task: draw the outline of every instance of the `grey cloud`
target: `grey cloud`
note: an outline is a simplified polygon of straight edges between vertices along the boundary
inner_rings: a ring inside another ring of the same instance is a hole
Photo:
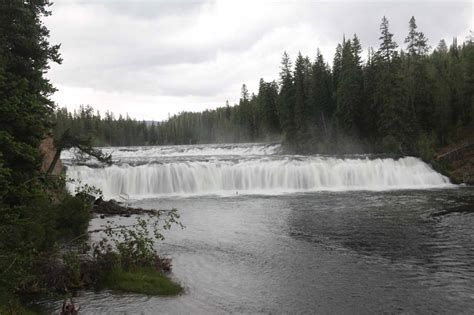
[[[113,12],[124,15],[129,15],[140,18],[155,18],[168,15],[187,15],[196,13],[201,9],[202,5],[208,1],[172,0],[157,0],[159,1],[141,0],[127,1],[121,0],[123,1],[101,1],[102,5]]]
[[[143,19],[153,19],[165,16],[174,15],[184,16],[197,13],[205,3],[212,2],[212,0],[68,0],[55,3],[55,7],[61,6],[65,6],[73,4],[88,6],[101,7],[109,11],[113,14]]]
[[[299,50],[313,58],[318,47],[322,48],[326,61],[332,63],[334,49],[344,34],[349,38],[356,32],[364,47],[378,47],[379,25],[383,15],[387,16],[396,41],[403,48],[409,20],[412,15],[416,17],[419,29],[427,35],[431,46],[435,47],[440,39],[445,38],[449,43],[453,36],[460,36],[472,27],[472,8],[470,2],[386,1],[381,2],[363,1],[337,1],[333,2],[301,1],[198,1],[84,0],[60,1],[52,7],[53,15],[45,20],[51,30],[52,42],[62,42],[63,65],[53,67],[49,75],[54,83],[71,87],[90,88],[108,93],[126,93],[139,96],[182,97],[183,103],[189,103],[192,97],[209,100],[216,105],[226,100],[221,98],[233,92],[238,100],[238,87],[245,82],[255,89],[259,78],[264,76],[266,80],[277,79],[280,57],[284,50],[288,50],[293,60]]]

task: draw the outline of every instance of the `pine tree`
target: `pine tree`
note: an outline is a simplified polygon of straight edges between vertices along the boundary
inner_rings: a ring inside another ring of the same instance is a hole
[[[362,60],[361,55],[362,51],[362,47],[360,43],[360,41],[356,34],[354,34],[352,40],[352,46],[351,44],[352,53],[354,60],[354,65],[360,68],[362,67]]]
[[[336,90],[339,82],[342,65],[342,61],[343,47],[341,44],[338,44],[336,48],[335,54],[333,60],[333,85]]]
[[[393,35],[389,31],[387,18],[383,17],[380,29],[381,33],[380,39],[381,43],[375,59],[376,75],[375,77],[376,83],[374,94],[374,106],[378,111],[379,120],[377,129],[382,139],[382,144],[386,150],[402,152],[412,148],[414,133],[415,120],[413,110],[408,104],[406,86],[403,82],[402,66],[400,57],[395,49],[399,46],[392,39]]]
[[[441,39],[436,49],[436,51],[437,53],[446,54],[448,53],[448,48],[446,43],[444,39]]]
[[[316,58],[312,68],[312,87],[310,95],[310,108],[309,108],[311,119],[312,117],[313,133],[317,136],[329,137],[330,121],[333,113],[332,86],[333,84],[330,70],[328,65],[326,64],[322,55],[318,48]]]
[[[462,56],[464,68],[463,70],[464,78],[464,99],[463,103],[465,104],[465,115],[463,121],[462,121],[464,125],[474,125],[474,42],[473,33],[471,30],[471,35],[466,43],[464,43],[463,48]]]
[[[427,43],[427,40],[422,32],[417,31],[417,25],[413,15],[409,23],[409,33],[405,40],[407,47],[408,55],[403,57],[405,72],[404,78],[407,89],[408,106],[414,110],[418,120],[421,124],[420,129],[427,133],[433,129],[433,102],[431,93],[433,84],[430,80],[427,73],[427,60],[425,57],[430,48]]]
[[[294,102],[295,102],[294,95],[294,89],[293,76],[291,72],[291,67],[292,67],[290,59],[287,53],[284,52],[281,65],[280,78],[280,91],[278,100],[279,108],[279,115],[283,133],[283,137],[284,141],[290,143],[295,140],[296,136],[296,127],[295,123]]]
[[[307,105],[306,84],[306,80],[305,76],[306,70],[305,60],[300,52],[295,62],[294,79],[295,102],[294,105],[294,115],[296,131],[296,137],[295,141],[299,144],[301,144],[307,136],[308,126],[308,117]]]
[[[243,84],[241,90],[241,96],[239,104],[240,122],[240,126],[244,132],[243,137],[251,139],[253,134],[253,127],[252,129],[253,121],[253,117],[249,93],[247,88],[245,84]],[[212,137],[211,136],[211,131],[209,131],[208,138]]]
[[[51,116],[54,105],[49,96],[56,90],[43,75],[49,68],[49,61],[60,63],[61,59],[58,52],[59,45],[52,45],[48,43],[49,32],[43,25],[41,17],[49,15],[48,1],[1,1],[0,6],[0,97],[1,101],[0,112],[0,163],[9,172],[3,172],[5,181],[9,182],[7,191],[0,191],[0,195],[4,202],[11,204],[23,203],[25,196],[35,186],[29,181],[38,174],[40,161],[39,143],[51,129]]]
[[[389,24],[388,20],[385,16],[382,18],[382,22],[380,26],[381,34],[379,38],[381,42],[379,49],[377,52],[378,57],[388,64],[398,55],[396,49],[398,46],[393,40],[393,34],[389,30]]]
[[[377,85],[377,59],[376,54],[373,48],[369,48],[368,52],[367,61],[363,70],[363,87],[364,91],[360,111],[359,131],[362,137],[372,142],[377,141],[377,123],[379,120],[379,113],[380,111],[375,102]]]
[[[361,49],[357,36],[354,35],[355,43],[350,40],[345,41],[342,52],[340,79],[336,92],[336,110],[335,114],[337,121],[338,127],[343,133],[352,135],[353,136],[358,133],[358,125],[360,107],[362,102],[363,86],[363,82],[360,53]]]
[[[429,52],[430,48],[425,37],[424,33],[417,31],[416,19],[412,16],[409,22],[409,32],[407,38],[406,36],[405,42],[407,45],[407,51],[410,56],[421,56],[425,55]]]
[[[448,50],[444,41],[441,41],[437,48],[434,52],[430,59],[429,74],[430,78],[433,82],[433,105],[434,109],[433,116],[433,124],[438,142],[443,145],[447,143],[450,133],[451,133],[450,118],[452,116],[450,104],[450,91],[448,83]]]
[[[278,86],[275,81],[267,83],[262,79],[260,79],[259,87],[258,100],[258,106],[260,110],[262,119],[261,125],[262,132],[268,136],[274,136],[280,132],[280,127],[278,113],[277,108],[278,90]]]

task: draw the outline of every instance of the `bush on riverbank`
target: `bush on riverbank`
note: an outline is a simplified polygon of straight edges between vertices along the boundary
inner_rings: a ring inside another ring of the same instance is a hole
[[[155,249],[155,241],[165,239],[161,231],[170,229],[173,224],[181,226],[176,208],[168,211],[158,210],[153,213],[147,212],[147,217],[136,216],[136,224],[125,226],[121,225],[104,228],[105,237],[100,241],[92,245],[92,260],[88,268],[96,273],[95,288],[105,288],[122,291],[154,295],[172,295],[181,293],[183,289],[180,284],[173,281],[165,274],[171,270],[171,260],[159,256]],[[152,227],[151,232],[148,227]]]

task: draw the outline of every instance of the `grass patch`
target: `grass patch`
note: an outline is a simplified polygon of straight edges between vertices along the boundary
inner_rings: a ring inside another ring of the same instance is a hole
[[[151,268],[145,268],[135,268],[132,270],[124,270],[121,268],[114,268],[108,272],[105,278],[104,285],[107,288],[114,290],[133,293],[137,293],[149,295],[176,295],[182,293],[183,289],[181,285],[175,282],[162,273]]]

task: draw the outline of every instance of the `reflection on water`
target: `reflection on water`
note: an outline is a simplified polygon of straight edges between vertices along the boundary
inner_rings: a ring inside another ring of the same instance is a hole
[[[225,198],[213,197],[142,200],[136,204],[141,207],[156,208],[178,207],[185,229],[171,231],[158,250],[173,257],[173,276],[184,284],[187,293],[173,298],[149,297],[126,294],[80,292],[76,300],[86,314],[147,313],[314,313],[472,313],[474,308],[474,214],[472,188],[457,189],[377,192],[326,192],[272,196],[238,196]],[[61,302],[45,300],[40,303],[48,311],[57,310]],[[104,220],[94,219],[93,226],[101,225]],[[120,218],[127,221],[134,218]]]

